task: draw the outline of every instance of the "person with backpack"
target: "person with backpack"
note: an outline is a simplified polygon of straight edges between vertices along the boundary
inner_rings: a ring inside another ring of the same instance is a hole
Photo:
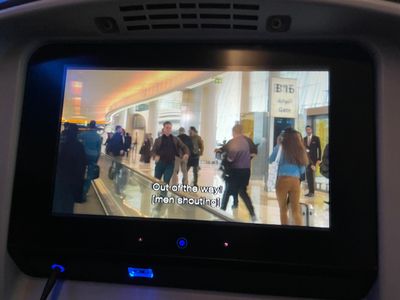
[[[185,185],[189,184],[188,183],[188,172],[187,168],[188,160],[184,159],[183,160],[184,153],[182,149],[179,149],[179,156],[175,157],[175,162],[174,171],[171,180],[171,185],[177,184],[178,182],[178,176],[180,169],[183,175],[182,182]],[[188,147],[189,151],[189,156],[193,151],[193,145],[192,140],[189,136],[185,134],[185,129],[182,127],[178,129],[179,135],[176,137],[179,139]]]
[[[193,181],[192,185],[197,187],[198,183],[199,159],[203,154],[204,150],[204,144],[202,139],[198,134],[198,133],[197,129],[193,126],[191,126],[189,132],[190,137],[192,141],[193,147],[191,151],[188,163],[188,172],[192,166],[193,168]]]
[[[233,198],[233,202],[232,209],[237,209],[238,207],[238,191],[233,187],[233,183],[231,179],[231,172],[230,174],[232,164],[228,159],[228,155],[227,151],[228,151],[226,147],[227,143],[226,142],[222,144],[222,147],[215,149],[215,152],[220,155],[221,161],[220,167],[219,170],[223,172],[222,173],[221,177],[225,182],[225,186],[224,193],[222,198],[225,203],[229,202],[229,199],[231,195]]]

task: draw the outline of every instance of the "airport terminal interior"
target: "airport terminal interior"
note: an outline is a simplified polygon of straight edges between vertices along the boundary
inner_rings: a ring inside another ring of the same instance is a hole
[[[269,158],[282,130],[291,127],[299,131],[302,137],[306,137],[306,125],[310,126],[313,135],[320,138],[320,156],[329,141],[329,74],[328,70],[308,71],[242,71],[142,70],[74,69],[67,69],[66,74],[63,112],[59,131],[64,130],[66,124],[77,124],[81,133],[88,129],[91,120],[96,120],[96,131],[102,138],[101,155],[97,163],[100,168],[99,178],[93,180],[85,201],[74,204],[74,214],[85,214],[114,216],[240,222],[277,225],[281,224],[279,206],[274,187],[268,186],[269,169],[270,165]],[[163,124],[167,121],[171,123],[173,135],[190,134],[193,127],[203,141],[204,149],[199,161],[197,183],[192,168],[188,171],[187,186],[179,185],[185,182],[182,171],[169,183],[168,196],[164,198],[161,211],[154,211],[154,198],[160,194],[161,181],[154,177],[155,161],[144,147],[145,141],[152,147],[156,138],[162,135]],[[255,210],[256,219],[251,219],[245,204],[240,197],[237,207],[230,198],[226,210],[220,209],[222,196],[226,187],[220,166],[222,155],[215,151],[232,139],[232,126],[242,124],[243,134],[251,139],[257,147],[257,154],[251,161],[251,175],[247,190]],[[304,226],[329,228],[329,179],[322,175],[317,164],[315,171],[315,193],[311,193],[306,180],[302,181],[300,200]],[[107,151],[107,142],[116,131],[117,125],[122,127],[126,146],[125,153],[117,159]],[[175,184],[175,191],[170,187]]]

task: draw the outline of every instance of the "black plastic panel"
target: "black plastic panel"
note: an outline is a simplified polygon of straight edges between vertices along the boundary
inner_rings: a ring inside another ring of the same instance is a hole
[[[137,43],[133,44],[102,44],[50,45],[37,50],[29,62],[16,167],[8,246],[10,254],[22,270],[33,276],[47,276],[52,263],[62,263],[66,266],[65,278],[129,283],[133,281],[127,275],[128,266],[152,268],[157,276],[152,280],[140,279],[137,283],[171,286],[299,296],[335,298],[359,298],[367,292],[376,276],[377,264],[376,148],[374,63],[368,53],[357,45],[338,43],[278,44],[233,44],[227,45],[186,43],[176,44]],[[329,230],[314,228],[216,222],[87,216],[55,216],[51,214],[53,185],[63,94],[64,71],[66,66],[97,68],[108,68],[188,70],[328,70],[330,75],[330,195],[331,209]],[[182,236],[187,238],[189,246],[183,250],[176,247],[176,239]],[[223,247],[223,241],[229,241],[230,248]],[[143,236],[143,243],[137,240]]]

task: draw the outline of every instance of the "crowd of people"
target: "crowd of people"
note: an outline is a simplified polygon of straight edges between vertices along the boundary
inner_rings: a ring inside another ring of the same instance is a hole
[[[60,138],[54,201],[54,211],[61,213],[73,213],[74,203],[82,203],[86,201],[87,196],[92,180],[99,177],[100,169],[98,162],[101,153],[102,139],[94,120],[91,120],[87,127],[78,127],[78,125],[65,122],[64,129],[61,133]],[[121,126],[116,126],[114,133],[108,133],[105,145],[105,152],[109,155],[113,157],[113,164],[109,171],[109,177],[115,179],[115,190],[118,195],[123,195],[122,191],[127,182],[128,174],[123,174],[123,170],[121,161],[123,156],[128,156],[133,147],[132,138]]]
[[[197,186],[198,182],[199,160],[204,151],[204,143],[201,137],[199,136],[196,128],[192,126],[189,130],[189,136],[185,132],[185,128],[182,127],[178,129],[179,135],[175,137],[172,133],[172,123],[168,121],[163,123],[161,134],[154,142],[154,144],[151,148],[150,155],[155,161],[155,171],[154,176],[158,179],[162,178],[165,183],[177,184],[179,172],[182,172],[182,184],[188,185],[188,173],[192,167],[193,169],[193,180],[191,183],[192,186]]]
[[[303,139],[300,133],[292,128],[287,128],[280,134],[269,158],[269,163],[276,163],[277,167],[275,180],[276,194],[279,205],[281,224],[289,224],[288,211],[293,217],[293,224],[302,226],[302,218],[300,204],[301,181],[306,180],[309,191],[305,196],[314,197],[315,175],[316,168],[320,165],[321,175],[329,177],[328,144],[322,156],[320,138],[314,135],[311,126],[306,126],[306,135]],[[95,121],[91,121],[87,129],[80,133],[76,124],[64,124],[65,129],[61,134],[57,170],[54,212],[73,213],[73,206],[75,202],[84,202],[90,187],[91,181],[99,176],[99,168],[97,164],[101,151],[102,139],[97,130]],[[204,143],[195,127],[190,127],[187,135],[184,127],[179,128],[177,137],[172,134],[172,123],[168,121],[164,122],[160,136],[153,141],[151,134],[145,134],[144,139],[139,151],[141,163],[150,163],[151,158],[155,160],[154,177],[170,185],[178,184],[179,178],[179,173],[182,173],[182,184],[189,185],[189,171],[193,168],[193,176],[190,185],[197,187],[200,167],[199,162],[204,150]],[[251,171],[251,161],[257,154],[257,147],[251,139],[243,134],[243,128],[241,124],[236,124],[232,129],[232,138],[214,151],[222,158],[221,164],[222,176],[225,182],[225,187],[222,198],[220,209],[226,210],[230,197],[233,198],[232,210],[238,208],[240,195],[248,211],[251,221],[257,221],[255,210],[247,190],[249,184]],[[127,174],[122,174],[122,157],[130,153],[131,149],[136,146],[136,142],[132,144],[132,137],[121,126],[117,125],[114,133],[108,133],[105,145],[105,152],[114,158],[108,174],[110,179],[120,178],[116,181],[116,193],[122,196],[122,190],[127,182]],[[162,204],[157,204],[154,208],[158,215],[162,208]],[[165,191],[161,194],[166,196]]]
[[[191,167],[193,169],[193,179],[192,186],[197,186],[198,182],[199,160],[204,150],[204,144],[202,138],[199,136],[196,128],[192,126],[189,130],[189,135],[186,134],[183,127],[179,128],[179,134],[177,137],[172,134],[172,123],[168,121],[163,123],[162,133],[154,142],[154,144],[151,150],[151,155],[155,161],[154,177],[161,180],[161,179],[167,184],[178,184],[178,175],[181,170],[182,174],[182,183],[188,185],[188,173]],[[161,202],[154,207],[155,215],[159,215],[162,207]],[[165,197],[165,191],[161,194]]]
[[[311,126],[306,126],[306,136],[302,138],[301,133],[290,127],[281,132],[277,139],[277,144],[274,148],[269,158],[269,163],[276,162],[277,168],[274,180],[276,195],[279,204],[280,212],[280,220],[282,225],[290,225],[288,212],[290,210],[293,217],[292,224],[297,225],[304,225],[303,222],[300,203],[301,182],[306,179],[309,192],[304,196],[309,197],[314,197],[315,187],[315,173],[317,166],[320,166],[321,174],[328,178],[329,174],[328,144],[325,149],[323,157],[321,162],[321,144],[318,136],[313,135],[313,131]],[[225,188],[221,204],[221,209],[225,211],[231,195],[233,199],[232,209],[238,208],[238,196],[240,196],[246,206],[252,221],[256,221],[257,219],[251,199],[247,192],[250,176],[251,159],[257,155],[257,147],[250,138],[243,135],[243,128],[239,123],[233,127],[232,132],[233,138],[215,151],[221,154],[222,159],[221,168],[225,182]]]

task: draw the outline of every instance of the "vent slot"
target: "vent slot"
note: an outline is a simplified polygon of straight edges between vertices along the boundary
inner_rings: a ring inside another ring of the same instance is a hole
[[[257,30],[257,26],[253,25],[233,25],[233,29],[246,30]]]
[[[182,14],[181,17],[183,19],[196,19],[197,17],[197,15],[195,14]]]
[[[140,21],[148,19],[145,17],[147,16],[141,15],[137,16],[127,16],[123,17],[123,20],[126,21]]]
[[[231,28],[230,24],[201,24],[201,28],[210,29],[229,29]]]
[[[185,9],[190,8],[196,8],[196,4],[194,3],[180,3],[179,7],[184,9],[187,8]]]
[[[198,28],[198,24],[183,24],[183,28],[190,28],[188,29],[192,28],[196,28],[197,29]]]
[[[158,20],[173,19],[177,19],[180,17],[176,14],[161,14],[159,15],[149,15],[149,19],[154,20]]]
[[[177,7],[178,6],[174,3],[167,3],[165,4],[150,4],[146,5],[146,8],[149,10],[154,10],[171,9],[176,9]]]
[[[199,3],[199,8],[208,9],[230,9],[231,7],[232,6],[228,3]]]
[[[234,4],[233,7],[234,9],[247,10],[259,10],[259,5],[245,4]]]
[[[200,14],[200,18],[203,19],[230,19],[231,16],[227,14]]]
[[[127,30],[131,31],[138,30],[149,30],[150,28],[150,26],[148,25],[130,25],[132,26],[127,26]]]
[[[233,19],[240,20],[258,20],[258,16],[254,15],[233,15]]]
[[[133,5],[129,6],[122,6],[120,7],[120,11],[124,12],[127,11],[140,11],[144,10],[144,6],[142,5]]]
[[[153,24],[152,27],[154,29],[175,29],[180,28],[180,25],[178,24]]]

